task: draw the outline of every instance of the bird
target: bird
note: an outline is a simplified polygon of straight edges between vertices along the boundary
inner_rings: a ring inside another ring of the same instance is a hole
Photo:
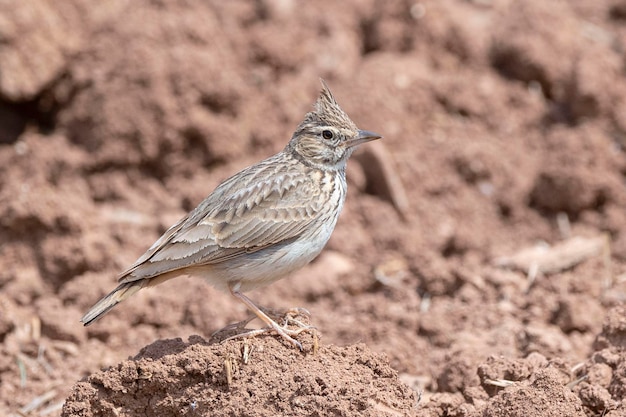
[[[92,324],[118,304],[144,288],[152,287],[179,276],[199,276],[218,289],[231,294],[267,325],[267,332],[274,331],[288,342],[302,350],[302,344],[293,338],[300,332],[280,325],[243,293],[270,284],[303,267],[319,255],[331,236],[343,207],[347,192],[346,163],[358,145],[382,138],[379,134],[365,130],[360,130],[338,104],[325,81],[321,79],[322,88],[312,110],[307,113],[282,151],[242,170],[225,180],[199,205],[166,231],[136,262],[118,276],[119,285],[95,304],[80,320],[86,326]]]

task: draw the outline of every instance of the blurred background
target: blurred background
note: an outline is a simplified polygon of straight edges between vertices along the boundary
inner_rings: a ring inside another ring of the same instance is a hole
[[[282,149],[316,98],[323,77],[338,101],[359,127],[383,134],[384,140],[362,147],[348,164],[348,201],[326,251],[306,269],[250,296],[262,305],[279,308],[302,306],[308,308],[325,344],[347,345],[360,342],[385,355],[407,383],[421,390],[434,415],[444,415],[442,403],[462,405],[482,383],[476,369],[491,357],[518,359],[533,354],[571,369],[601,350],[626,341],[622,304],[626,295],[626,153],[626,1],[458,0],[307,2],[298,0],[218,1],[192,0],[31,1],[1,0],[0,11],[0,414],[57,415],[74,382],[102,367],[114,365],[156,339],[204,335],[248,316],[243,306],[197,279],[175,280],[119,306],[96,325],[84,329],[78,321],[87,308],[115,286],[116,275],[134,261],[163,232],[233,173]],[[590,416],[615,406],[623,399],[622,381],[615,375],[597,384],[603,395],[581,402]],[[626,361],[616,360],[608,370],[625,369]]]

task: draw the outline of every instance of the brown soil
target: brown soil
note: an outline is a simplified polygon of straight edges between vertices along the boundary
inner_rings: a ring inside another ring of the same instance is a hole
[[[64,416],[161,415],[235,415],[600,416],[626,416],[626,99],[626,2],[622,0],[518,1],[508,0],[346,1],[136,1],[0,2],[0,415]],[[262,305],[275,308],[306,307],[320,334],[318,349],[310,333],[299,336],[307,347],[303,353],[272,336],[213,344],[211,333],[248,315],[243,305],[196,279],[173,280],[133,298],[87,329],[78,324],[83,312],[114,285],[116,274],[135,260],[167,227],[202,200],[219,182],[240,169],[281,149],[317,94],[320,76],[327,80],[341,105],[360,127],[384,134],[383,142],[365,145],[348,165],[349,195],[339,224],[325,252],[309,266],[285,280],[249,295]]]

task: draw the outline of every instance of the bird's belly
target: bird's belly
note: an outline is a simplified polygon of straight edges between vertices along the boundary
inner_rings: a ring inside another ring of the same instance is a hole
[[[202,268],[194,271],[194,275],[198,275],[206,279],[210,284],[218,289],[228,291],[228,285],[239,284],[239,290],[243,292],[267,285],[286,276],[290,273],[301,268],[313,260],[321,251],[330,236],[330,232],[327,236],[318,236],[314,239],[298,239],[294,241],[276,245],[254,252],[242,255],[227,261],[212,265],[208,268]]]

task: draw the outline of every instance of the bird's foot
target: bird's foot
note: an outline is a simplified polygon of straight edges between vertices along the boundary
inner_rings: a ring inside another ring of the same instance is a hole
[[[222,342],[235,339],[255,337],[264,334],[275,332],[292,345],[303,351],[303,347],[301,343],[294,338],[301,333],[307,331],[311,332],[314,338],[314,344],[316,347],[318,338],[317,328],[308,324],[304,321],[309,319],[310,314],[305,308],[292,308],[281,314],[273,310],[262,308],[264,314],[263,321],[269,325],[259,329],[251,329],[247,328],[248,324],[259,316],[255,315],[243,321],[229,325],[219,330],[212,334],[212,339],[218,338]],[[236,333],[221,340],[219,336],[225,333],[230,333],[232,332]]]

